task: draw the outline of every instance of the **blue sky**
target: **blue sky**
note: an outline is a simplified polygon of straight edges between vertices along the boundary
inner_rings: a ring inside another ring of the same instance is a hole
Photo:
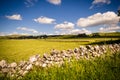
[[[34,35],[47,34],[77,34],[84,33],[89,34],[95,32],[111,32],[120,31],[120,24],[118,21],[117,11],[120,7],[120,0],[0,0],[0,35],[17,34],[30,34]]]

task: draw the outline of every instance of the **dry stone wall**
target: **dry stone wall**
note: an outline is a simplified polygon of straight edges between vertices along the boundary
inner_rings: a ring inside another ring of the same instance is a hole
[[[54,49],[49,53],[51,54],[44,54],[41,58],[39,54],[35,55],[30,57],[28,61],[21,61],[18,63],[15,62],[11,63],[7,63],[7,61],[5,60],[1,60],[0,63],[0,74],[5,75],[3,76],[7,76],[14,77],[14,76],[19,78],[25,76],[25,74],[26,74],[32,70],[34,66],[38,66],[43,68],[48,67],[54,66],[55,65],[62,66],[66,60],[69,62],[73,59],[73,58],[78,60],[82,58],[88,59],[88,60],[95,57],[99,57],[101,55],[106,53],[108,49],[113,53],[115,53],[119,51],[120,51],[120,43],[118,44],[102,45],[96,45],[92,46],[92,45],[81,46],[72,50],[71,49],[59,51],[59,50]]]

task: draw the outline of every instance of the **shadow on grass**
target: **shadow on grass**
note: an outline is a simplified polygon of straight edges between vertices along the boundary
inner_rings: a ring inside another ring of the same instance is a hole
[[[100,45],[107,44],[111,44],[118,43],[116,44],[120,43],[120,39],[116,40],[113,40],[103,41],[90,43],[88,44],[91,45],[97,44]]]

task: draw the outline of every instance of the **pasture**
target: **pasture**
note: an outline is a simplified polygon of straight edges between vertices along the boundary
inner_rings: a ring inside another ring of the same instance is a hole
[[[61,67],[55,66],[43,68],[42,67],[34,66],[32,70],[23,77],[19,79],[22,80],[119,80],[120,78],[119,76],[120,72],[119,73],[120,67],[120,52],[113,54],[109,49],[106,54],[104,54],[99,57],[92,58],[89,60],[82,58],[79,60],[73,59],[69,64],[68,62],[64,63]],[[40,54],[41,56],[45,53],[49,53],[52,49],[62,50],[73,49],[76,47],[78,47],[81,45],[85,46],[83,45],[91,44],[96,45],[97,42],[102,42],[105,44],[107,44],[103,41],[110,41],[110,42],[118,40],[119,42],[119,38],[83,38],[79,39],[19,39],[21,40],[15,39],[1,39],[0,42],[0,60],[5,59],[3,60],[7,60],[7,62],[18,62],[22,60],[28,60],[29,57],[36,54]],[[0,74],[0,79],[3,80],[17,80],[18,78],[17,76],[11,77],[5,77],[4,75]]]
[[[120,80],[120,75],[119,77],[120,73],[119,71],[120,69],[120,53],[112,54],[109,52],[107,52],[108,54],[103,55],[94,59],[89,60],[83,59],[77,60],[79,61],[74,60],[70,63],[66,63],[61,67],[56,66],[48,68],[41,68],[35,67],[33,71],[32,71],[20,80]]]
[[[80,45],[84,45],[96,42],[98,42],[110,40],[116,40],[119,38],[83,38],[79,39],[23,39],[19,40],[13,39],[1,39],[0,42],[0,60],[4,59],[8,61],[9,62],[17,61],[18,62],[22,60],[28,60],[29,57],[33,55],[38,54],[43,55],[44,53],[48,53],[53,49],[61,50],[74,49],[75,47],[79,47]]]

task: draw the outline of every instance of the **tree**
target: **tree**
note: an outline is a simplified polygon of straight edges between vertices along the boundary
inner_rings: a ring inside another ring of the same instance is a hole
[[[82,34],[78,34],[77,37],[89,37],[84,33]]]
[[[118,11],[118,15],[120,18],[120,8]],[[120,23],[120,19],[119,17],[119,21]]]
[[[94,33],[93,32],[92,37],[100,37],[99,33]]]
[[[120,16],[120,8],[118,11],[118,16]]]

